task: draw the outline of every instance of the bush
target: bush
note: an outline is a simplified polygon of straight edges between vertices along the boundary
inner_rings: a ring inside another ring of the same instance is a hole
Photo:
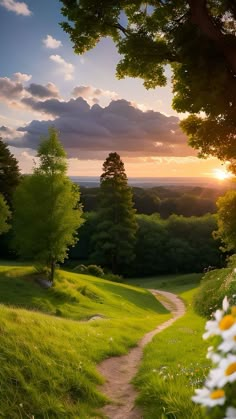
[[[117,275],[112,273],[108,273],[104,274],[103,280],[104,279],[106,279],[113,282],[123,283],[124,281],[123,277],[121,275]]]
[[[88,265],[87,268],[87,273],[90,275],[95,276],[101,278],[103,278],[104,274],[104,272],[102,268],[100,266],[96,265]]]
[[[199,314],[206,317],[210,317],[212,313],[218,309],[222,306],[222,302],[225,296],[229,297],[230,300],[235,293],[236,295],[236,272],[230,268],[223,268],[225,269],[216,270],[208,272],[203,278],[201,283],[200,288],[193,301],[195,311]]]
[[[90,275],[97,277],[102,278],[104,277],[104,273],[103,269],[99,266],[95,265],[89,265],[87,266],[82,264],[77,266],[74,269],[75,272],[83,274]]]

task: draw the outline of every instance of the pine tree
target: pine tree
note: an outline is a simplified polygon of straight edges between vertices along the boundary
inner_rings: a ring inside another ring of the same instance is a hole
[[[25,177],[17,189],[15,194],[14,205],[15,210],[14,219],[15,245],[21,256],[34,261],[35,265],[45,269],[46,268],[51,282],[53,282],[56,263],[64,261],[68,254],[68,247],[76,243],[77,239],[77,229],[82,224],[81,213],[81,209],[78,204],[80,195],[78,189],[70,180],[66,175],[67,166],[66,161],[66,155],[61,143],[59,142],[57,132],[53,129],[49,129],[49,136],[40,144],[37,156],[39,157],[40,163],[39,167],[34,169],[33,175]]]
[[[132,193],[131,189],[128,185],[124,165],[117,153],[110,153],[103,165],[103,174],[101,175],[100,182],[99,207],[97,217],[97,227],[93,238],[95,249],[93,256],[96,262],[111,269],[113,273],[126,273],[130,262],[135,258],[134,249],[136,238],[137,224],[135,216],[135,211],[133,207]]]
[[[0,137],[0,192],[4,197],[10,207],[12,204],[12,199],[14,191],[20,181],[20,172],[17,160],[9,150],[6,144],[5,144]]]

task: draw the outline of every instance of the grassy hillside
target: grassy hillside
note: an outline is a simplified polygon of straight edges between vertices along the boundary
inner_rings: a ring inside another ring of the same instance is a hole
[[[181,284],[181,276],[177,277],[169,277],[168,284],[169,282],[168,290],[176,292],[185,302],[187,310],[186,314],[178,320],[169,328],[154,337],[153,341],[145,348],[143,360],[138,373],[134,381],[137,388],[140,392],[138,402],[144,410],[144,419],[158,418],[163,419],[202,419],[205,417],[200,407],[191,402],[191,398],[195,388],[201,388],[209,369],[209,362],[206,358],[208,343],[202,340],[202,335],[204,330],[205,320],[196,314],[192,308],[192,300],[196,292],[196,281],[200,280],[194,275],[185,275]],[[160,278],[156,278],[156,283],[160,282]],[[186,278],[187,284],[184,284]],[[143,286],[147,283],[144,281]]]
[[[101,379],[96,370],[96,363],[107,357],[125,353],[146,332],[167,319],[169,315],[166,311],[148,291],[128,285],[113,283],[96,278],[62,271],[57,275],[55,286],[48,290],[42,289],[35,281],[34,273],[32,267],[0,265],[0,314],[1,318],[0,329],[0,358],[1,362],[0,379],[0,417],[17,419],[22,418],[40,419],[49,418],[77,418],[82,419],[96,417],[95,409],[104,404],[104,398],[97,389]],[[101,316],[99,320],[87,320],[95,316]]]
[[[190,274],[184,274],[168,275],[149,277],[145,278],[131,279],[129,280],[129,284],[146,288],[153,289],[161,289],[172,292],[178,294],[182,292],[187,291],[199,286],[200,282],[202,278],[202,274],[198,273],[194,273]]]

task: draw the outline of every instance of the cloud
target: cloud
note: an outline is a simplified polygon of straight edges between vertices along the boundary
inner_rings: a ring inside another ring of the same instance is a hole
[[[34,149],[38,147],[41,136],[47,134],[48,127],[53,125],[59,130],[61,139],[70,157],[77,157],[81,159],[104,159],[110,151],[116,151],[124,157],[160,156],[181,157],[195,155],[192,149],[188,146],[186,137],[179,128],[179,119],[175,117],[168,117],[160,113],[151,110],[144,112],[125,100],[112,101],[109,105],[103,108],[98,105],[90,106],[83,98],[71,99],[66,102],[54,98],[43,101],[36,101],[32,98],[26,98],[23,102],[33,109],[54,116],[53,121],[46,121],[34,120],[26,126],[17,128],[24,135],[18,140],[13,140],[10,144],[19,147],[24,147]]]
[[[22,137],[23,134],[15,129],[14,128],[10,128],[4,125],[0,127],[0,137],[1,137],[5,140],[9,140],[17,138]]]
[[[26,90],[33,96],[35,96],[41,98],[48,98],[53,97],[57,98],[61,95],[59,95],[59,91],[55,84],[51,83],[48,83],[46,86],[38,84],[32,83]]]
[[[15,99],[19,99],[22,95],[24,88],[21,82],[15,81],[12,80],[7,77],[0,77],[0,98],[3,99],[10,100]]]
[[[56,49],[60,47],[61,45],[62,47],[62,43],[61,41],[54,38],[50,35],[47,35],[47,37],[43,39],[43,43],[46,47],[47,48],[52,49]]]
[[[14,73],[14,75],[13,75],[16,81],[19,82],[28,82],[30,79],[31,81],[32,75],[29,75],[24,73],[16,72],[18,73]]]
[[[59,65],[60,68],[64,75],[65,80],[72,80],[74,76],[74,72],[75,68],[74,65],[66,61],[59,55],[51,55],[50,58],[52,61]]]
[[[101,98],[108,98],[112,100],[117,100],[119,97],[117,93],[112,91],[100,89],[96,88],[92,86],[76,86],[71,93],[74,98],[82,97],[87,100],[89,104],[99,103],[99,102]]]
[[[19,15],[28,16],[30,16],[32,13],[29,9],[27,4],[24,2],[18,2],[14,0],[0,0],[0,5],[6,8],[7,10],[12,11]]]

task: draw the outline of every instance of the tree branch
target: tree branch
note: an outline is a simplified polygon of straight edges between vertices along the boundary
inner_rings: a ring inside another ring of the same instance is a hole
[[[214,41],[219,50],[223,53],[226,59],[228,66],[232,73],[236,75],[236,37],[231,36],[229,40],[229,35],[224,35],[221,31],[215,24],[210,16],[208,12],[207,5],[207,0],[188,0],[191,12],[191,22],[199,27],[203,34],[207,36],[210,40]]]

